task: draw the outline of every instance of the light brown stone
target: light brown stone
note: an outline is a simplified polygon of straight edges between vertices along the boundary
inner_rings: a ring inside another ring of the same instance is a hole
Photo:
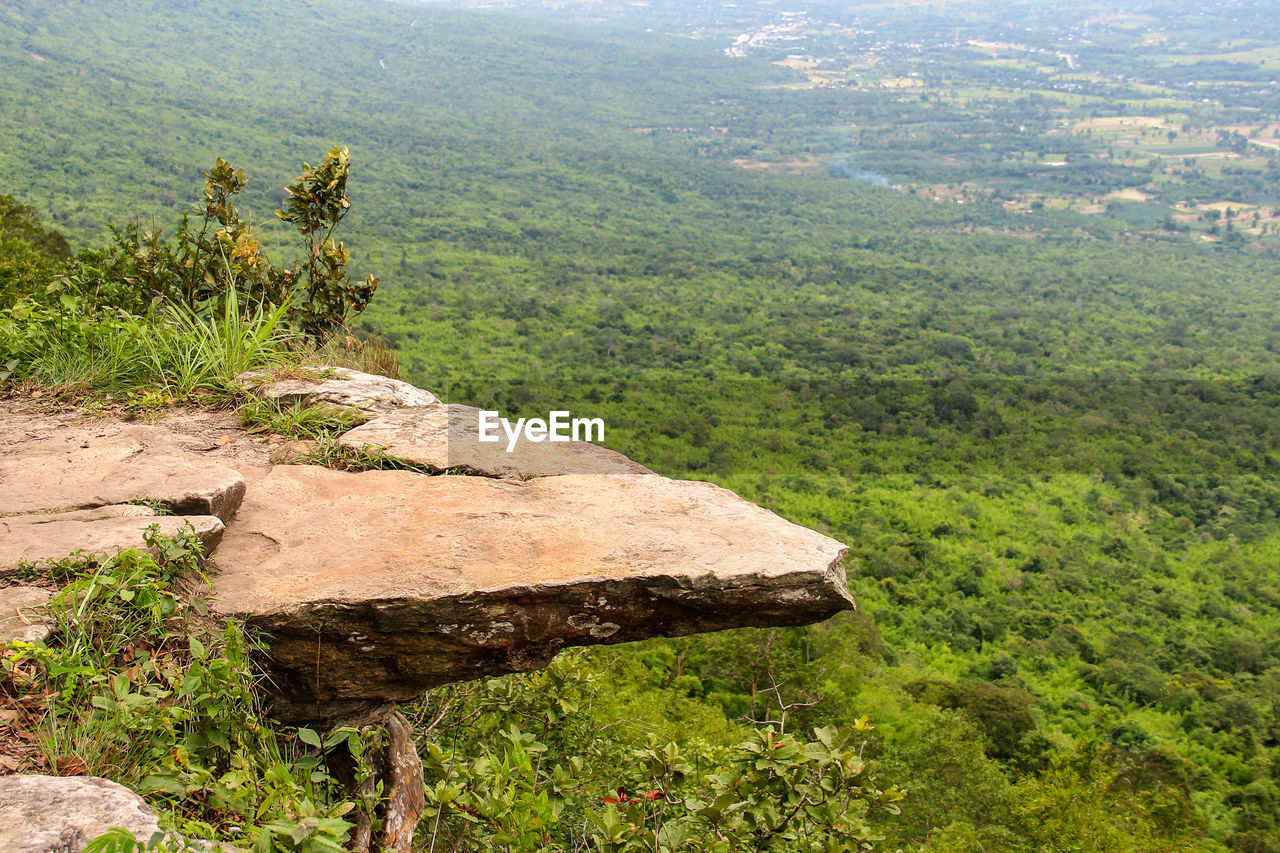
[[[211,553],[221,540],[224,530],[223,522],[215,516],[162,516],[132,514],[125,516],[90,517],[94,510],[68,513],[15,516],[0,518],[0,577],[15,573],[23,562],[30,563],[61,559],[75,552],[82,552],[86,556],[110,556],[131,548],[145,548],[145,534],[153,526],[163,535],[172,537],[191,529],[203,545],[205,554]]]
[[[308,457],[315,452],[317,445],[316,441],[300,440],[286,442],[273,449],[270,454],[270,461],[274,464],[294,464]]]
[[[117,826],[128,830],[145,844],[160,829],[156,816],[140,797],[125,787],[109,780],[95,777],[61,777],[38,775],[0,776],[0,849],[8,853],[79,853],[88,842]]]
[[[0,587],[0,643],[45,641],[52,636],[53,628],[43,617],[41,608],[51,600],[55,594],[53,590],[40,587],[20,586]]]
[[[6,435],[0,442],[0,514],[30,513],[90,508],[146,500],[163,504],[176,514],[213,515],[225,521],[232,517],[244,494],[245,480],[237,471],[205,459],[190,448],[191,441],[159,427],[100,421],[72,424],[51,421],[17,435]]]
[[[43,523],[37,519],[67,521],[93,521],[111,519],[125,519],[152,518],[157,516],[156,510],[150,506],[134,504],[116,504],[85,509],[60,512],[52,512],[33,514],[32,522],[37,523]]]
[[[533,442],[521,440],[507,453],[508,437],[499,429],[499,442],[481,442],[478,425],[479,409],[468,406],[442,404],[437,406],[403,409],[378,417],[344,434],[340,439],[340,444],[357,449],[373,448],[397,458],[423,465],[434,471],[523,478],[573,473],[584,474],[648,474],[652,472],[617,452],[583,441],[555,442]]]
[[[251,371],[236,378],[256,396],[285,405],[307,406],[325,404],[349,408],[368,413],[385,413],[402,407],[435,405],[439,400],[431,393],[405,382],[341,367],[330,367],[311,370],[311,375],[276,377],[265,371]]]
[[[251,492],[216,556],[215,609],[220,615],[240,617],[268,634],[277,713],[296,719],[331,717],[373,703],[408,699],[433,685],[543,666],[565,646],[610,643],[744,626],[792,625],[816,621],[851,607],[841,562],[846,550],[839,542],[795,525],[710,483],[671,481],[654,475],[566,475],[521,482],[458,476],[425,477],[402,471],[343,473],[312,466],[275,467]]]

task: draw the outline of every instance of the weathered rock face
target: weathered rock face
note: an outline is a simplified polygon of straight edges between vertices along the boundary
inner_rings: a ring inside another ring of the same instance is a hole
[[[59,777],[36,775],[0,776],[0,849],[8,853],[79,853],[89,841],[115,827],[127,829],[144,843],[159,830],[156,816],[141,798],[123,786],[105,779],[90,777]]]
[[[435,406],[403,409],[376,418],[344,434],[339,443],[357,449],[375,447],[389,455],[425,466],[436,472],[449,471],[479,475],[523,478],[573,473],[588,474],[648,474],[652,472],[617,452],[582,441],[556,442],[519,441],[511,452],[507,452],[508,440],[500,428],[497,432],[499,442],[481,442],[478,425],[479,409],[468,406],[439,404]]]
[[[30,586],[0,587],[0,644],[17,641],[32,642],[47,640],[52,634],[53,628],[43,617],[41,608],[53,599],[54,591],[45,588]]]
[[[209,552],[219,543],[226,521],[233,516],[245,494],[245,478],[237,471],[203,458],[190,440],[163,428],[106,421],[72,424],[50,421],[10,432],[0,439],[0,578],[12,573],[22,563],[62,558],[77,550],[96,555],[111,555],[125,549],[145,547],[145,532],[154,525],[167,536],[191,527]],[[148,506],[128,505],[129,501],[151,501],[177,514],[160,517]]]
[[[364,373],[347,368],[331,367],[314,371],[312,376],[276,378],[262,371],[253,371],[237,377],[238,381],[257,396],[286,405],[308,406],[322,404],[344,407],[368,413],[390,412],[403,407],[431,406],[438,403],[437,398],[429,392],[404,382],[377,375]]]
[[[709,483],[674,481],[652,475],[566,475],[519,482],[459,476],[426,477],[396,470],[350,474],[309,466],[277,467],[252,490],[216,556],[215,608],[270,633],[271,667],[279,695],[275,712],[292,719],[323,718],[354,711],[364,704],[407,699],[436,684],[540,667],[565,646],[607,643],[736,627],[799,624],[816,621],[852,606],[840,561],[847,549],[816,532],[798,527]]]
[[[246,492],[244,476],[225,466],[202,459],[174,434],[164,428],[99,421],[75,426],[50,421],[45,429],[6,436],[0,442],[0,514],[24,514],[83,509],[147,500],[163,504],[177,515],[211,515],[225,521],[231,518]]]
[[[217,516],[158,516],[149,507],[125,506],[59,513],[0,517],[0,578],[18,570],[22,562],[33,563],[62,558],[72,551],[83,551],[86,556],[110,556],[127,549],[144,547],[148,530],[155,527],[160,534],[172,537],[183,531],[193,532],[202,543],[206,554],[212,553],[222,538],[225,525]]]

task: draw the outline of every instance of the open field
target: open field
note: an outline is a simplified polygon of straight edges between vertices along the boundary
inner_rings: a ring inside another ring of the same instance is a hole
[[[732,162],[739,167],[750,170],[759,170],[780,173],[818,173],[829,167],[829,162],[823,158],[794,158],[783,161],[776,161],[754,160],[746,158],[735,158]]]
[[[1220,62],[1256,65],[1261,68],[1271,70],[1280,69],[1280,46],[1266,46],[1240,51],[1184,55],[1154,56],[1153,60],[1158,65],[1166,67],[1204,62]]]
[[[1074,132],[1084,132],[1088,131],[1105,132],[1137,128],[1163,128],[1167,126],[1165,118],[1143,115],[1131,115],[1127,116],[1111,116],[1091,118],[1076,123],[1072,128]]]

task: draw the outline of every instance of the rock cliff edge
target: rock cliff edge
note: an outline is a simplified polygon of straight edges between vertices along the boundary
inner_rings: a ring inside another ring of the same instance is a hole
[[[102,553],[142,544],[143,530],[159,521],[165,530],[190,523],[213,552],[213,615],[237,619],[266,633],[275,713],[286,720],[322,720],[413,697],[430,686],[543,666],[562,648],[749,626],[793,625],[817,621],[852,607],[841,563],[847,548],[819,533],[799,527],[710,483],[668,480],[612,452],[581,442],[518,448],[511,455],[479,444],[467,407],[447,406],[425,391],[387,379],[345,371],[308,380],[292,377],[282,389],[263,376],[250,383],[262,397],[351,407],[374,419],[341,437],[341,445],[404,459],[414,470],[337,471],[314,465],[239,464],[217,444],[164,427],[75,419],[37,423],[0,413],[0,580],[23,560],[58,558],[79,548]]]

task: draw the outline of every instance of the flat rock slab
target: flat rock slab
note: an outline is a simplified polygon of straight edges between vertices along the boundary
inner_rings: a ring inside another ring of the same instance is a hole
[[[0,849],[8,853],[79,853],[87,843],[115,826],[127,829],[144,843],[160,829],[156,816],[140,797],[123,786],[105,779],[93,777],[61,777],[38,775],[12,775],[0,777]]]
[[[347,368],[331,367],[314,370],[312,375],[282,377],[278,378],[265,371],[253,371],[240,375],[237,380],[256,396],[285,405],[307,406],[325,404],[354,409],[367,413],[385,413],[399,408],[429,406],[439,403],[437,398],[429,392],[405,382],[378,375],[364,373]]]
[[[436,472],[450,471],[478,475],[523,478],[574,473],[585,474],[652,474],[649,470],[614,451],[583,441],[531,442],[521,438],[508,453],[508,438],[501,428],[488,434],[500,437],[496,442],[480,442],[479,409],[469,406],[440,404],[436,406],[402,409],[376,418],[344,434],[339,440],[342,445],[357,449],[376,448],[389,455],[425,466]]]
[[[86,556],[111,556],[128,549],[146,547],[146,533],[154,526],[160,534],[171,537],[183,532],[194,532],[204,547],[204,554],[211,554],[221,540],[224,530],[223,522],[217,516],[158,516],[143,506],[128,509],[147,511],[113,516],[96,510],[51,514],[25,515],[0,518],[0,577],[14,574],[23,562],[32,564],[63,558],[74,552],[82,552]]]
[[[12,642],[33,642],[44,641],[52,637],[53,627],[42,617],[41,608],[52,600],[55,594],[54,590],[31,586],[0,587],[0,644]]]
[[[192,442],[160,427],[98,421],[75,424],[53,421],[0,438],[0,515],[72,510],[145,500],[160,503],[179,515],[212,515],[226,521],[234,514],[244,495],[245,479],[235,470],[202,458],[191,446]]]
[[[670,480],[653,475],[566,475],[523,482],[460,476],[428,477],[402,471],[344,473],[311,466],[281,466],[255,485],[215,557],[214,608],[219,615],[239,617],[270,634],[270,666],[277,694],[275,712],[289,719],[318,719],[351,712],[371,703],[406,700],[435,685],[544,666],[561,648],[748,626],[794,625],[817,621],[852,607],[841,561],[847,549],[838,542],[789,522],[712,484]]]

